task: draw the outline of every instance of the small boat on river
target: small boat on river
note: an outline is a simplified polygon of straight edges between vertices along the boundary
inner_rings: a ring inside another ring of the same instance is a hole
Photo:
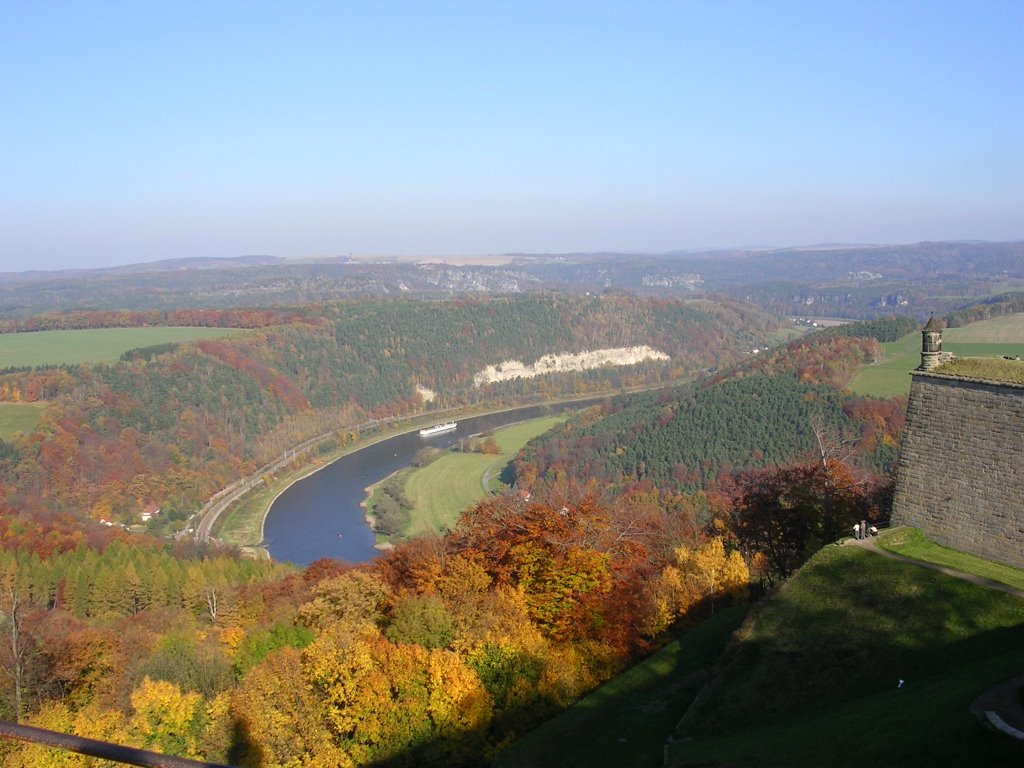
[[[457,422],[448,422],[443,424],[439,424],[428,428],[422,429],[419,432],[420,437],[428,437],[439,434],[454,431],[457,427]]]

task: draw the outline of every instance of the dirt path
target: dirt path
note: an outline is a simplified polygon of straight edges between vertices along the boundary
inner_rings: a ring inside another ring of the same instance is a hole
[[[844,545],[851,546],[857,546],[885,557],[937,571],[945,574],[980,586],[989,588],[1020,597],[1024,597],[1024,591],[1007,585],[972,574],[910,558],[884,549],[878,546],[878,537],[869,537],[861,540],[850,539],[844,540]]]
[[[484,492],[487,497],[492,497],[495,495],[489,488],[489,484],[492,474],[493,466],[490,466],[483,474],[481,478],[481,486]]]

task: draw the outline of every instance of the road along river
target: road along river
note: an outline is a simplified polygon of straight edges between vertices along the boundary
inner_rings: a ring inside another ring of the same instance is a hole
[[[365,489],[396,471],[412,463],[415,453],[425,445],[446,448],[466,437],[520,421],[545,415],[584,408],[606,398],[602,397],[588,400],[543,405],[460,419],[456,430],[425,438],[419,436],[418,431],[397,435],[343,456],[322,469],[296,482],[278,496],[270,508],[264,526],[264,543],[273,559],[307,565],[318,558],[329,557],[356,563],[368,562],[382,553],[374,548],[374,535],[365,519],[365,511],[359,506],[365,498]]]

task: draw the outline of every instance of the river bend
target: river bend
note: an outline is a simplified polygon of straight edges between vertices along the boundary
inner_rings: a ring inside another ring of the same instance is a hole
[[[294,483],[273,501],[264,526],[264,543],[273,559],[306,565],[322,557],[341,559],[354,563],[369,562],[381,553],[374,548],[375,539],[360,505],[365,498],[365,488],[412,463],[415,453],[426,444],[445,449],[465,437],[538,416],[582,408],[606,398],[588,400],[528,407],[497,413],[460,419],[457,430],[422,439],[416,431],[391,437],[343,456],[322,469]]]

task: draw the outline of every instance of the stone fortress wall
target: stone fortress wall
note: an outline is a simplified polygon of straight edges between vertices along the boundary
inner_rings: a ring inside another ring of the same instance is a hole
[[[1024,385],[986,381],[918,370],[913,373],[907,419],[899,463],[892,519],[893,524],[917,526],[928,538],[947,547],[1024,569]]]

